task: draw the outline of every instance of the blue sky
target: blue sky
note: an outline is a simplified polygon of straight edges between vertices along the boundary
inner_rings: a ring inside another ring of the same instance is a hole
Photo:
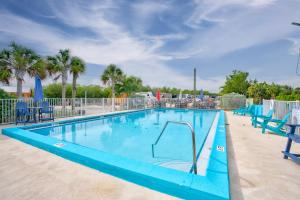
[[[87,72],[78,79],[80,84],[101,84],[99,77],[105,66],[110,63],[115,63],[124,70],[127,74],[141,77],[144,83],[153,86],[167,86],[192,89],[192,68],[197,67],[198,88],[217,91],[224,82],[226,76],[234,69],[248,71],[251,78],[261,81],[274,82],[288,84],[294,87],[300,87],[300,77],[295,75],[298,48],[300,47],[300,27],[290,25],[292,21],[300,21],[300,0],[185,0],[166,0],[162,1],[122,0],[84,1],[42,0],[38,1],[28,0],[0,0],[0,49],[4,48],[12,41],[28,46],[42,55],[54,55],[60,48],[69,48],[73,54],[84,59],[88,65]],[[32,80],[26,78],[25,85],[32,85]],[[46,84],[54,81],[47,79]]]

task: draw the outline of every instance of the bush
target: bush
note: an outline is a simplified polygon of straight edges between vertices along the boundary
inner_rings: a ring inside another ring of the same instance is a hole
[[[79,98],[84,98],[85,96],[85,91],[87,94],[87,98],[107,98],[111,96],[111,89],[109,88],[104,88],[104,89],[99,86],[95,85],[91,85],[85,86],[78,85],[77,88],[77,92],[76,97]],[[47,98],[61,98],[62,89],[62,85],[57,83],[53,83],[55,84],[50,84],[44,87],[44,96]],[[66,88],[66,98],[71,98],[72,96],[72,88],[71,84],[68,84]]]
[[[9,111],[12,106],[13,106],[11,101],[6,102],[0,101],[0,122],[4,121],[1,119],[4,118],[5,118],[5,111],[6,113],[8,109]],[[2,89],[0,89],[0,99],[9,99],[13,98],[10,94],[6,92]]]
[[[300,100],[300,94],[292,94],[288,95],[278,95],[276,98],[276,100],[291,101],[293,101]]]

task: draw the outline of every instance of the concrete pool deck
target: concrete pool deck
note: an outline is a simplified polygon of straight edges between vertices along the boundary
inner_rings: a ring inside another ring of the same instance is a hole
[[[21,199],[95,199],[176,199],[172,197],[108,175],[62,158],[5,136],[0,135],[0,193],[1,199],[12,199],[16,200]],[[297,199],[300,195],[300,165],[290,160],[283,160],[281,152],[285,146],[287,139],[282,137],[270,134],[266,134],[262,135],[259,128],[252,128],[248,117],[233,116],[231,112],[227,112],[228,132],[227,138],[231,189],[231,196],[233,200],[272,199],[272,200],[291,199]],[[295,145],[292,151],[300,152],[300,145]]]

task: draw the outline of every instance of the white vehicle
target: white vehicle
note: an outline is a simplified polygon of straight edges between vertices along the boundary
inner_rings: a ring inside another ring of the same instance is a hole
[[[134,94],[136,95],[134,96],[139,96],[144,97],[148,99],[155,99],[155,98],[152,93],[153,92],[139,92]]]
[[[185,99],[191,99],[193,96],[189,94],[182,94],[182,98]]]

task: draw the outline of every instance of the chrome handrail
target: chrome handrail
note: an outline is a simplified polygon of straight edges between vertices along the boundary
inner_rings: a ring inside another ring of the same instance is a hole
[[[196,147],[195,134],[194,130],[189,122],[177,121],[167,121],[164,126],[158,138],[156,139],[155,143],[152,144],[152,157],[154,157],[154,146],[157,145],[157,144],[166,128],[169,123],[172,123],[185,125],[189,127],[191,131],[192,135],[192,143],[193,159],[193,169],[195,174],[197,174],[197,164],[196,151]]]

